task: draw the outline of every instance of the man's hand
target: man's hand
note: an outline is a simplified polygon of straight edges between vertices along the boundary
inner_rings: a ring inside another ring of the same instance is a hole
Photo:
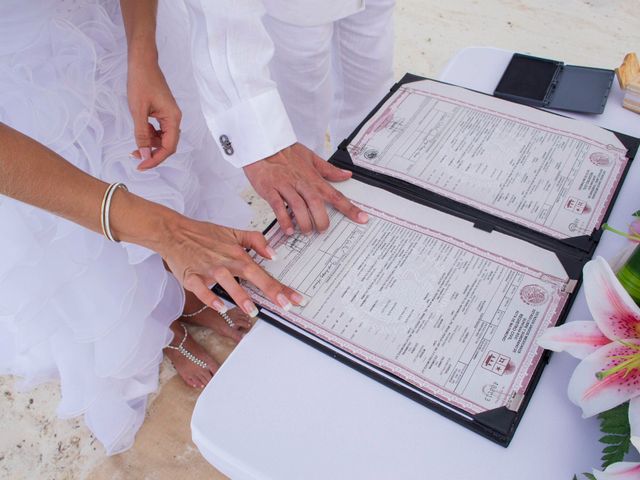
[[[244,167],[245,174],[258,194],[270,204],[282,229],[289,235],[294,233],[293,223],[287,211],[286,204],[290,207],[302,232],[309,233],[315,229],[320,232],[325,231],[330,226],[325,203],[330,204],[350,219],[359,223],[367,223],[368,215],[350,202],[345,196],[330,185],[327,181],[343,181],[351,178],[351,172],[339,169],[320,158],[303,145],[296,143],[272,156]]]

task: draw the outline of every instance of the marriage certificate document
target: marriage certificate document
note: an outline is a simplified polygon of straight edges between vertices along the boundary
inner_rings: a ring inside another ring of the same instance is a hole
[[[599,238],[598,233],[628,167],[630,139],[596,126],[436,81],[409,78],[400,82],[332,156],[333,164],[353,171],[353,178],[333,185],[370,216],[367,225],[353,223],[336,211],[330,211],[330,228],[324,233],[286,235],[275,223],[264,233],[278,258],[269,261],[256,255],[255,260],[276,279],[304,294],[308,302],[284,311],[248,283],[244,284],[266,319],[374,379],[501,444],[508,445],[542,371],[547,356],[536,341],[544,330],[564,320],[583,266],[593,254]]]
[[[419,186],[457,201],[559,239],[591,234],[599,228],[627,163],[627,150],[614,133],[588,123],[574,120],[432,80],[422,80],[402,85],[360,130],[347,148],[354,164]]]
[[[250,289],[254,301],[310,334],[341,350],[406,382],[419,391],[472,415],[503,406],[516,411],[542,351],[534,341],[546,327],[554,325],[567,298],[567,274],[554,254],[523,241],[495,232],[489,233],[476,229],[468,222],[355,180],[337,186],[371,217],[366,225],[356,224],[333,211],[329,230],[321,234],[287,236],[275,225],[266,235],[277,256],[275,261],[255,259],[275,278],[304,294],[308,300],[307,305],[286,311],[273,304],[257,290]]]

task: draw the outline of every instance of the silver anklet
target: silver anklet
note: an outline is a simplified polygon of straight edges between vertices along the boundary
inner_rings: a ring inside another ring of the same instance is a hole
[[[232,318],[225,312],[218,312],[223,318],[227,324],[230,328],[234,328],[237,326],[236,325]]]
[[[235,328],[236,326],[235,322],[233,320],[226,312],[221,311],[219,312],[218,312],[222,317],[230,328]],[[205,304],[204,306],[195,312],[187,314],[182,313],[182,317],[187,318],[195,317],[196,316],[201,313],[209,307]]]
[[[189,318],[194,317],[197,315],[201,313],[209,307],[206,305],[204,305],[204,306],[195,312],[187,314],[182,313],[182,317]]]
[[[198,366],[204,369],[208,369],[208,364],[202,360],[198,358],[183,346],[188,336],[188,331],[185,325],[182,322],[181,325],[184,331],[184,337],[178,346],[169,345],[165,348],[176,350],[185,357],[193,363]]]

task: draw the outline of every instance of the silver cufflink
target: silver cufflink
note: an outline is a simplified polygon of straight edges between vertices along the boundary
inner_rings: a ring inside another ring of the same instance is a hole
[[[220,143],[225,154],[229,155],[233,155],[234,151],[232,144],[227,135],[221,135],[219,138]]]

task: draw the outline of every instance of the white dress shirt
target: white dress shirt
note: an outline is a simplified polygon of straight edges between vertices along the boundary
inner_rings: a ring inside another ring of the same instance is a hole
[[[201,99],[202,109],[209,128],[223,156],[236,167],[241,167],[272,155],[296,142],[295,134],[275,84],[269,73],[269,63],[273,55],[273,44],[262,23],[262,18],[266,13],[284,22],[305,26],[329,23],[364,9],[364,0],[186,0],[191,26],[191,36],[194,71]]]

